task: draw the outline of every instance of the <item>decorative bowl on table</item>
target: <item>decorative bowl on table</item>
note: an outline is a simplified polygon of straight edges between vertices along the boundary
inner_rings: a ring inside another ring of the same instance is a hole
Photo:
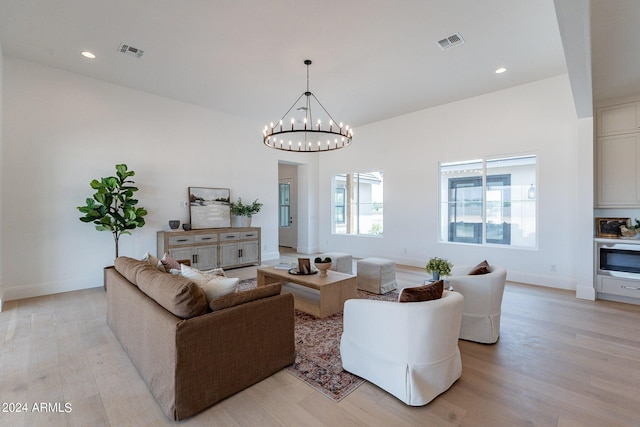
[[[327,274],[327,270],[328,270],[332,267],[332,262],[331,258],[327,257],[323,259],[317,256],[314,260],[314,264],[316,268],[320,271],[320,276],[326,276]]]

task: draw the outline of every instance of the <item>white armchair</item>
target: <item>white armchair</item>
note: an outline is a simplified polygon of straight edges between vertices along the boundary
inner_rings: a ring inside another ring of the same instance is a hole
[[[490,273],[479,275],[468,275],[473,266],[455,266],[447,280],[454,291],[461,293],[464,297],[464,307],[460,332],[460,339],[493,345],[498,340],[500,333],[501,307],[507,273],[504,268],[497,266],[489,266]]]
[[[408,405],[415,406],[425,405],[450,387],[461,376],[462,368],[458,340],[463,304],[463,296],[456,292],[445,291],[441,299],[429,301],[404,303],[361,299],[346,300],[344,308],[344,329],[341,339],[340,352],[344,369],[373,383],[390,393]]]

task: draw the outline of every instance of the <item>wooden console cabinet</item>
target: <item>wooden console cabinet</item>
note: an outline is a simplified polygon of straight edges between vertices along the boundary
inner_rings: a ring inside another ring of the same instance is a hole
[[[226,228],[204,229],[185,231],[158,231],[157,236],[157,257],[161,257],[167,251],[171,257],[177,260],[189,260],[191,266],[200,270],[206,270],[219,267],[230,268],[261,264],[261,230],[257,227],[249,227],[245,228]]]

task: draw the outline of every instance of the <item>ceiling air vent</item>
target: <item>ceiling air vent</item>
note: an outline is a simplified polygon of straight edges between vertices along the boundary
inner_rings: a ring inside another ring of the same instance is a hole
[[[142,57],[144,53],[144,51],[140,49],[134,47],[127,44],[121,43],[118,50],[119,52],[129,56],[132,56],[138,58]]]
[[[445,50],[464,43],[464,39],[462,37],[459,33],[456,33],[452,35],[438,41],[438,44],[442,50]]]

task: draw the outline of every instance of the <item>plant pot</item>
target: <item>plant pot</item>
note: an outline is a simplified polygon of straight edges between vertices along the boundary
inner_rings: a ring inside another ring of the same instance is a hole
[[[250,227],[251,225],[251,217],[244,216],[242,217],[241,218],[242,226],[245,227]]]
[[[440,273],[436,271],[433,271],[432,273],[433,281],[438,281],[440,278]]]

